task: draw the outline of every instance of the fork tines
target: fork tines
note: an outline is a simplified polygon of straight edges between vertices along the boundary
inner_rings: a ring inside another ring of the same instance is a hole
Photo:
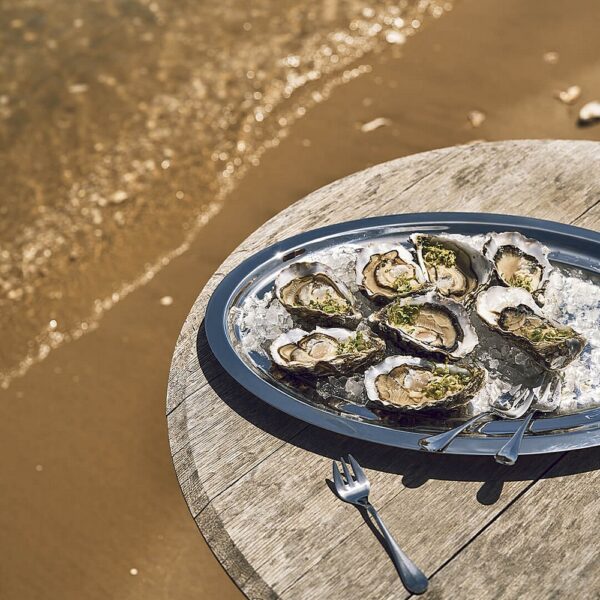
[[[356,481],[357,482],[362,483],[366,481],[366,476],[362,468],[356,460],[351,454],[348,454],[347,459],[341,456],[340,460],[345,480],[342,477],[342,473],[334,460],[333,463],[333,477],[335,485],[342,487],[349,485]]]

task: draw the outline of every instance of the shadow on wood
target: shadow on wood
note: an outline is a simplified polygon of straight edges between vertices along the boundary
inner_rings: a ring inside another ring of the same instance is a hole
[[[561,463],[559,468],[552,468],[563,460],[565,453],[521,457],[515,466],[508,467],[497,464],[492,457],[481,457],[423,453],[380,445],[343,436],[302,422],[272,407],[248,392],[225,371],[211,353],[202,322],[197,339],[197,351],[200,367],[206,380],[220,399],[243,418],[272,436],[311,452],[334,459],[351,452],[364,467],[402,475],[402,484],[409,488],[418,488],[430,480],[479,481],[483,483],[477,494],[477,500],[482,504],[493,504],[500,498],[504,482],[534,480],[550,476],[561,476],[592,471],[600,468],[600,448],[594,448],[575,451],[570,454],[577,459]]]

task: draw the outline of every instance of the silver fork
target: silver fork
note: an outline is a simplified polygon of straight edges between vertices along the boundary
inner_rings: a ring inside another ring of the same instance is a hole
[[[536,390],[524,387],[519,385],[512,391],[501,394],[499,398],[495,399],[490,402],[490,410],[476,415],[455,428],[443,433],[423,438],[418,442],[421,448],[430,452],[443,452],[458,435],[467,429],[485,418],[493,415],[509,419],[517,419],[524,415],[530,407],[535,397]]]
[[[337,494],[344,501],[366,509],[376,522],[386,542],[389,551],[404,586],[410,593],[421,594],[427,590],[428,580],[424,574],[406,555],[398,545],[384,524],[376,509],[369,501],[370,484],[363,470],[356,460],[349,453],[348,458],[354,474],[352,474],[349,466],[343,458],[340,459],[345,479],[345,483],[335,461],[333,461],[333,478]]]
[[[532,409],[536,411],[545,413],[554,412],[560,405],[562,385],[564,381],[564,374],[560,373],[554,373],[552,377],[556,378],[549,384],[552,385],[550,393],[540,396],[532,405]]]
[[[533,400],[530,404],[533,408],[515,432],[510,440],[499,450],[495,456],[495,460],[501,464],[512,466],[518,459],[521,442],[536,412],[550,412],[556,409],[560,400],[560,381],[559,377],[552,378],[543,386],[543,390],[539,395],[535,394]]]

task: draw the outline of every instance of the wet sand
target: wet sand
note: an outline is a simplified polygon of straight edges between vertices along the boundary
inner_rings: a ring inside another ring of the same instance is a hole
[[[296,0],[256,0],[230,7],[218,0],[185,3],[163,0],[86,1],[73,5],[37,0],[25,5],[17,0],[6,0],[0,12],[0,92],[0,190],[12,199],[0,207],[0,324],[5,342],[0,348],[0,387],[50,350],[91,330],[110,306],[147,281],[148,275],[182,252],[239,179],[311,106],[326,99],[329,89],[360,74],[359,57],[416,34],[423,24],[443,15],[451,0],[374,0],[370,8],[360,0],[325,0],[313,6]]]
[[[583,129],[575,127],[576,109],[585,101],[600,98],[600,41],[595,30],[600,8],[593,0],[566,3],[555,0],[541,4],[487,0],[464,0],[442,18],[430,23],[403,48],[401,57],[393,46],[361,60],[373,70],[342,86],[291,127],[289,136],[264,154],[258,167],[251,168],[186,253],[106,313],[96,330],[56,350],[0,394],[4,406],[0,457],[3,483],[0,499],[0,529],[3,541],[0,559],[0,588],[3,598],[27,599],[32,598],[239,598],[240,594],[212,556],[195,527],[182,498],[171,465],[164,414],[164,398],[171,353],[184,318],[204,283],[243,238],[280,210],[317,187],[366,166],[403,155],[477,139],[544,138],[600,139],[600,125]],[[582,99],[571,109],[553,98],[554,90],[573,84],[583,87]],[[471,110],[481,110],[487,118],[479,128],[472,128],[466,117]],[[359,126],[381,116],[390,124],[365,134]],[[556,64],[545,63],[543,55],[551,50],[559,53]],[[173,305],[163,306],[159,301],[165,294],[174,297]]]

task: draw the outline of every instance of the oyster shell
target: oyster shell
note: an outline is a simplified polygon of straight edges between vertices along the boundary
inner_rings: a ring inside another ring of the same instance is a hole
[[[370,298],[386,300],[421,293],[431,287],[419,266],[414,260],[410,251],[398,244],[374,244],[361,249],[358,254],[356,264],[356,282],[366,294]]]
[[[444,356],[452,360],[456,360],[466,355],[474,349],[478,342],[477,335],[463,306],[453,301],[438,296],[431,292],[422,296],[399,299],[386,306],[369,317],[369,322],[379,329],[384,336],[389,338],[400,346],[408,346],[417,350]]]
[[[527,351],[547,370],[559,370],[564,368],[581,353],[586,343],[585,338],[569,326],[565,326],[546,317],[529,292],[522,288],[512,287],[493,286],[478,297],[476,309],[478,314],[490,328],[504,335],[517,345]]]
[[[389,357],[382,362],[367,369],[365,376],[365,389],[370,403],[394,410],[415,410],[443,406],[447,408],[459,406],[468,402],[483,386],[487,373],[483,368],[467,365],[461,366],[435,363],[418,357],[401,355]]]
[[[520,287],[531,293],[539,304],[543,303],[543,292],[552,271],[552,266],[547,258],[549,250],[538,241],[528,238],[517,232],[505,232],[490,235],[484,247],[484,253],[492,262],[498,278],[505,286]]]
[[[298,262],[290,265],[280,272],[275,281],[275,294],[284,307],[292,314],[311,322],[316,322],[327,325],[334,324],[350,327],[355,327],[363,317],[356,309],[354,305],[355,301],[349,289],[340,281],[336,278],[332,270],[327,266],[317,262]]]
[[[473,247],[466,243],[445,236],[416,233],[410,236],[417,251],[418,262],[430,281],[434,284],[440,294],[468,306],[480,290],[488,286],[493,270],[492,266],[489,260]]]
[[[270,354],[274,363],[291,372],[309,374],[318,376],[333,374],[341,375],[353,373],[382,358],[386,348],[385,342],[369,331],[355,331],[339,328],[322,328],[318,327],[311,333],[298,328],[289,331],[277,337],[270,346]]]

